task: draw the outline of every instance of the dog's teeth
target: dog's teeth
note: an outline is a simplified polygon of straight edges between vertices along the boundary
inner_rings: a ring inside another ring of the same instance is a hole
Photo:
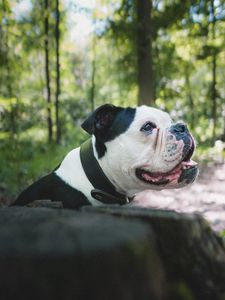
[[[182,162],[182,168],[183,170],[192,168],[198,164],[194,161],[192,160],[186,162]]]

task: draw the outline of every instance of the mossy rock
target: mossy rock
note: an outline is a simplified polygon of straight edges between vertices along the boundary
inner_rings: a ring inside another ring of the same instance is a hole
[[[0,289],[1,299],[8,300],[20,298],[24,300],[44,300],[101,299],[112,300],[119,299],[124,300],[129,299],[165,299],[166,293],[166,285],[163,268],[156,252],[154,236],[150,228],[141,222],[132,220],[120,220],[114,217],[95,213],[84,213],[58,209],[16,207],[0,209],[0,268],[1,272]]]
[[[205,220],[200,215],[192,214],[179,213],[172,211],[159,210],[142,208],[125,206],[103,206],[101,207],[84,207],[83,211],[92,213],[95,212],[116,216],[121,220],[140,220],[150,227],[155,234],[157,248],[157,252],[163,263],[170,289],[170,299],[181,299],[189,299],[220,300],[225,299],[225,248],[222,239],[215,234]],[[181,296],[176,298],[178,294]]]

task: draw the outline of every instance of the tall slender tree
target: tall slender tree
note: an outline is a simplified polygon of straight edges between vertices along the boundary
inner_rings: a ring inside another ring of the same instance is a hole
[[[151,26],[151,12],[152,4],[151,0],[140,0],[142,1],[136,0],[137,20],[137,58],[138,80],[138,91],[139,89],[138,97],[138,101],[139,105],[142,104],[152,105],[154,101],[154,97],[153,86],[154,88],[153,79],[152,56],[152,49]]]
[[[61,135],[61,131],[59,115],[59,106],[60,86],[60,55],[59,51],[60,37],[60,15],[59,4],[59,0],[56,0],[56,15],[55,34],[56,54],[56,85],[55,104],[55,112],[56,132],[56,143],[58,144],[60,143]]]
[[[212,105],[212,109],[213,129],[213,141],[215,141],[216,137],[217,117],[217,96],[216,85],[217,81],[216,79],[217,59],[217,54],[216,50],[215,45],[213,45],[212,50],[212,80],[211,93]],[[215,28],[216,24],[215,5],[214,0],[211,0],[210,3],[210,13],[212,25],[212,39],[214,43],[215,41]]]
[[[53,132],[53,126],[51,110],[51,90],[50,79],[49,60],[49,4],[48,0],[44,0],[44,25],[45,39],[44,43],[45,45],[44,50],[45,48],[45,73],[46,81],[47,101],[47,116],[48,134],[48,138],[49,142],[52,142]]]
[[[192,88],[190,80],[191,66],[190,68],[189,64],[185,64],[184,73],[185,78],[186,92],[188,103],[188,104],[190,108],[190,125],[192,130],[194,130],[195,122],[195,106],[193,94]]]
[[[9,125],[12,136],[14,138],[17,131],[16,120],[16,110],[14,106],[15,104],[12,100],[11,98],[15,96],[13,92],[13,75],[12,77],[13,72],[11,64],[10,53],[11,55],[10,46],[10,14],[11,12],[9,3],[6,0],[2,2],[2,8],[4,15],[4,22],[2,22],[2,26],[4,23],[4,31],[3,29],[3,25],[0,29],[2,37],[2,47],[1,51],[3,52],[1,57],[2,63],[4,60],[5,68],[4,85],[6,89],[5,90],[5,95],[8,99],[9,102],[10,100],[10,110],[9,114],[10,118]]]
[[[95,91],[96,87],[95,84],[96,66],[96,36],[95,32],[93,32],[92,45],[92,62],[91,79],[90,96],[91,107],[91,111],[94,111],[95,103]]]

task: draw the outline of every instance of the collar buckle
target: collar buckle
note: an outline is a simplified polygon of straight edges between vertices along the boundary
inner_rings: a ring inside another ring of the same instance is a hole
[[[117,203],[121,205],[125,204],[130,202],[128,197],[124,196],[125,197],[116,197],[111,194],[110,194],[99,189],[93,189],[91,192],[91,196],[97,200],[105,204],[113,204]]]

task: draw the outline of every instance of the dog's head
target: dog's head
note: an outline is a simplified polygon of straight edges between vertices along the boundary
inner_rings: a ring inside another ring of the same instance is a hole
[[[146,189],[154,189],[177,188],[182,187],[193,182],[198,174],[197,164],[191,160],[195,147],[195,142],[187,127],[184,123],[173,123],[169,115],[165,112],[151,107],[143,106],[135,108],[122,108],[107,104],[95,110],[82,124],[82,128],[94,136],[95,142],[95,151],[98,161],[106,175],[116,187],[120,191],[125,191],[130,195]]]

